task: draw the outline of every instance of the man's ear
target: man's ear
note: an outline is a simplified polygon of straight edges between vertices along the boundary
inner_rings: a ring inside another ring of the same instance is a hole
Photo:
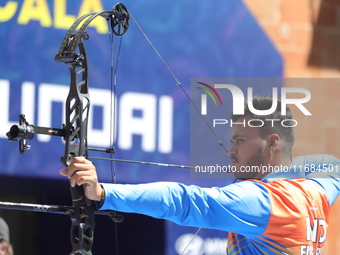
[[[271,154],[274,154],[277,148],[280,138],[278,134],[272,134],[267,137],[267,147],[268,151],[272,151],[273,153]]]

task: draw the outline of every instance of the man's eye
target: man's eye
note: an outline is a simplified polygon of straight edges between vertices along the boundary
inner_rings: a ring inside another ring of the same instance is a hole
[[[234,139],[236,140],[232,140],[230,141],[232,145],[235,143],[241,143],[245,140],[243,139]]]

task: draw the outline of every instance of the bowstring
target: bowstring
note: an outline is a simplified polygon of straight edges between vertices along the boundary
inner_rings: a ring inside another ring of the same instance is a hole
[[[113,93],[113,95],[111,95],[110,106],[110,115],[112,119],[110,121],[110,146],[114,151],[114,153],[110,153],[110,158],[113,159],[115,154],[115,149],[116,131],[117,133],[116,126],[116,121],[117,105],[116,101],[117,87],[117,75],[118,65],[120,57],[122,42],[122,36],[120,36],[120,39],[118,47],[118,51],[115,65],[114,63],[114,59],[113,40],[113,36],[112,32],[110,37],[111,53],[111,79],[110,83],[111,87],[111,93]],[[112,183],[116,183],[116,178],[115,161],[111,161],[111,167],[112,165],[114,170],[113,174],[111,171],[112,180]]]
[[[115,151],[116,119],[116,115],[117,111],[116,106],[117,106],[116,102],[117,84],[117,73],[119,60],[120,56],[122,41],[122,36],[120,36],[120,40],[118,48],[118,52],[117,56],[116,63],[114,63],[114,35],[110,28],[109,20],[107,20],[108,24],[108,32],[110,43],[111,62],[110,65],[110,88],[111,92],[110,103],[110,148],[113,149],[113,153],[110,153],[110,159],[115,158]],[[110,161],[111,180],[115,185],[116,181],[116,161]],[[114,221],[115,227],[115,239],[116,255],[118,255],[118,223]]]
[[[161,61],[169,72],[175,81],[177,86],[180,87],[183,92],[189,101],[191,105],[199,115],[205,124],[211,132],[217,141],[218,143],[227,154],[228,156],[228,152],[226,148],[221,140],[214,131],[205,118],[201,115],[199,110],[190,97],[183,87],[181,83],[177,78],[165,61],[151,41],[138,23],[133,16],[130,11],[128,11],[129,15],[139,30],[152,48]],[[185,254],[184,253],[196,237],[200,231],[201,229],[202,228],[198,228],[198,229],[181,253],[181,255]]]

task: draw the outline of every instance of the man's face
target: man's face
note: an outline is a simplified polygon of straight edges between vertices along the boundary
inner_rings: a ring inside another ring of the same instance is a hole
[[[255,127],[243,126],[243,124],[236,124],[231,135],[231,146],[228,152],[233,164],[236,168],[235,177],[241,179],[251,179],[256,178],[257,175],[262,174],[259,172],[255,172],[245,171],[247,166],[258,166],[263,165],[264,162],[263,153],[265,142],[260,136],[259,128]],[[244,119],[246,124],[251,117],[247,116],[245,117],[240,117],[236,122],[243,122]]]

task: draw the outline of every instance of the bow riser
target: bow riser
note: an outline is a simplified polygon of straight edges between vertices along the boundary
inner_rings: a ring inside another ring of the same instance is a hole
[[[66,131],[65,140],[65,151],[62,160],[63,164],[67,167],[75,156],[82,156],[88,159],[87,132],[88,117],[90,106],[90,98],[88,90],[88,69],[85,48],[82,40],[78,43],[79,55],[76,55],[76,60],[66,63],[70,71],[70,88],[66,103],[66,122],[64,126]],[[71,217],[72,226],[71,224],[70,236],[73,249],[71,255],[76,254],[86,254],[91,255],[91,249],[93,242],[94,229],[95,225],[94,212],[95,207],[92,202],[85,197],[83,187],[81,186],[71,187],[71,192],[74,211]]]

